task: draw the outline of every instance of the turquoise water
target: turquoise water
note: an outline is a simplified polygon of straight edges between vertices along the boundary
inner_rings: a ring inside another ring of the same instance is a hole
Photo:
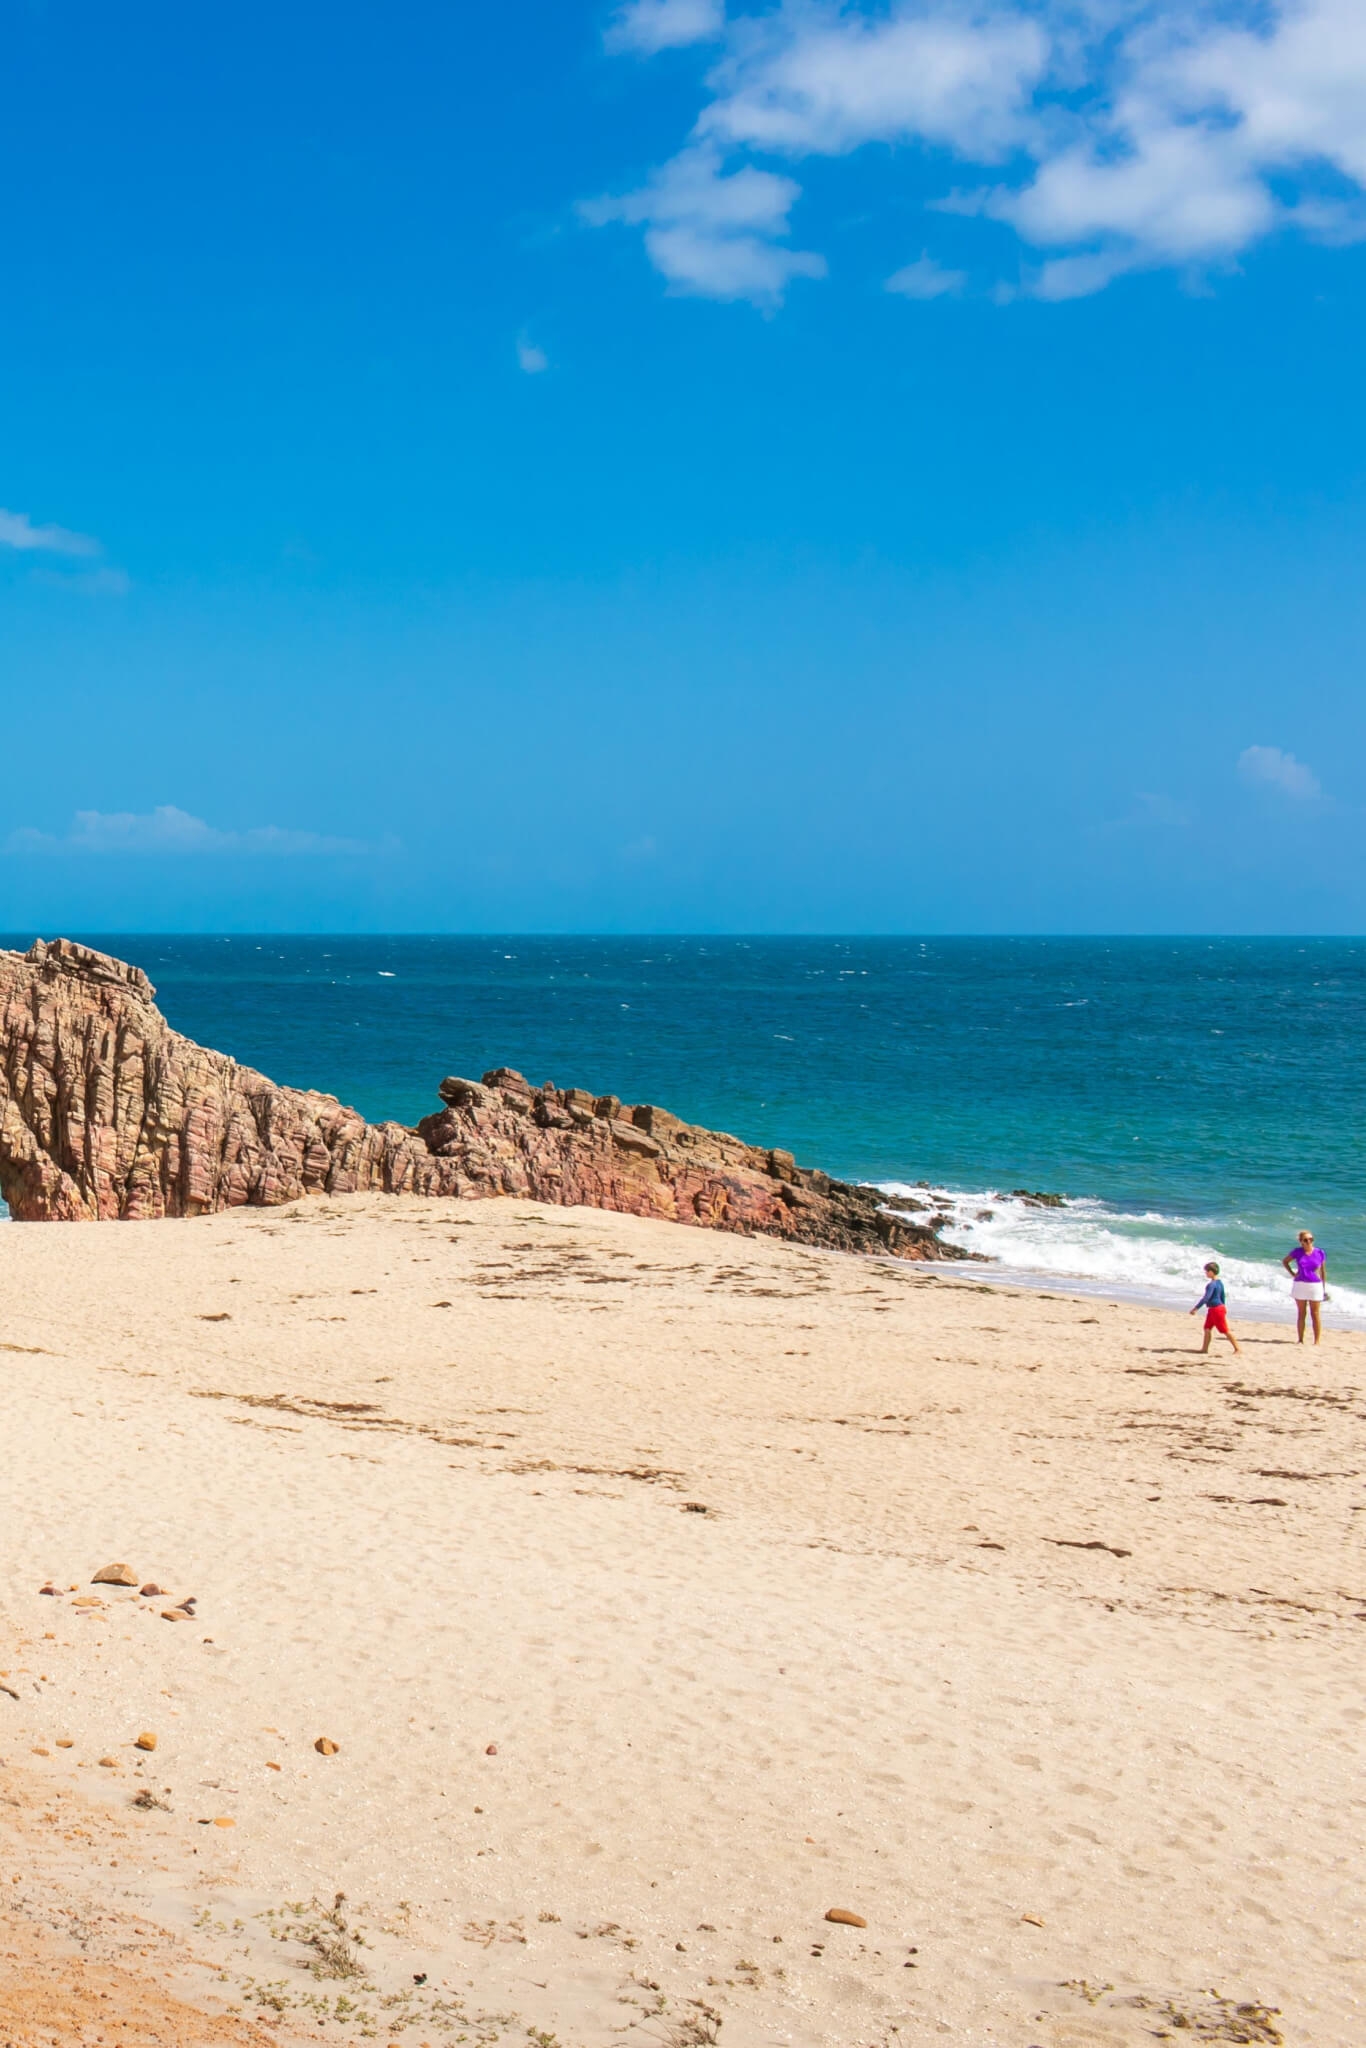
[[[144,966],[173,1025],[284,1082],[328,1089],[373,1117],[411,1121],[435,1107],[439,1078],[510,1063],[532,1078],[660,1102],[691,1119],[793,1149],[802,1161],[894,1188],[926,1182],[955,1219],[948,1233],[1016,1268],[1195,1298],[1202,1258],[1215,1250],[1245,1306],[1282,1300],[1286,1284],[1274,1263],[1303,1222],[1328,1249],[1337,1313],[1366,1313],[1366,1200],[1359,1149],[1366,1106],[1366,940],[657,939],[105,937],[89,941]],[[1016,1187],[1065,1192],[1064,1210],[1038,1211],[1009,1197]]]

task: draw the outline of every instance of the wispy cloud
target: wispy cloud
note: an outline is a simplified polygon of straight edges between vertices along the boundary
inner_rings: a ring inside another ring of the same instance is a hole
[[[644,225],[646,249],[675,292],[726,299],[746,299],[766,307],[778,304],[791,278],[823,276],[827,265],[820,255],[784,247],[790,209],[800,191],[792,179],[749,165],[725,173],[720,150],[702,142],[686,150],[651,176],[646,185],[628,194],[584,203],[580,211],[595,226],[612,221]]]
[[[898,270],[886,280],[885,290],[915,300],[928,300],[961,293],[967,281],[966,272],[941,267],[929,254],[923,254],[918,259]]]
[[[106,565],[81,571],[65,572],[39,567],[31,572],[33,580],[48,586],[92,597],[121,597],[127,595],[132,583],[124,570]]]
[[[1021,288],[1053,301],[1095,293],[1126,272],[1168,266],[1185,274],[1227,265],[1274,231],[1299,233],[1333,246],[1366,238],[1366,9],[1360,0],[787,0],[726,8],[700,0],[637,0],[617,14],[607,45],[641,53],[720,35],[722,48],[702,79],[699,112],[679,154],[647,183],[646,194],[670,190],[674,172],[710,149],[714,178],[726,185],[763,161],[843,156],[864,148],[933,150],[957,165],[937,203],[1008,224],[1021,242]],[[700,244],[733,240],[706,215],[663,226],[649,209],[601,211],[596,218],[643,224],[652,261],[679,288],[681,239],[688,239],[683,289],[772,301],[775,276],[799,274],[783,244],[798,190],[785,180],[789,193],[777,216],[754,224],[741,261],[732,246],[710,261]],[[885,153],[870,163],[870,176],[888,178]],[[819,275],[808,256],[799,273]]]
[[[1322,796],[1321,785],[1312,770],[1293,755],[1274,746],[1252,745],[1239,755],[1238,767],[1241,778],[1250,785],[1274,789],[1296,801],[1310,801]]]
[[[30,579],[54,588],[94,597],[123,596],[129,591],[131,581],[124,570],[106,563],[83,569],[59,568],[41,558],[55,557],[87,562],[104,554],[102,543],[90,536],[52,523],[35,523],[29,514],[0,509],[0,549],[40,558],[28,572]]]
[[[650,55],[667,48],[676,48],[717,38],[725,28],[725,0],[630,0],[617,11],[604,36],[608,49]]]
[[[544,350],[531,342],[524,334],[518,337],[516,344],[516,356],[519,368],[526,374],[535,375],[547,372],[550,366],[549,358]]]
[[[242,855],[284,857],[372,854],[383,849],[364,841],[272,826],[255,827],[243,831],[221,830],[175,806],[166,804],[146,813],[105,813],[95,810],[77,811],[66,834],[49,834],[27,826],[13,831],[5,842],[5,852],[12,855],[130,855],[193,856]]]
[[[1136,802],[1141,807],[1138,815],[1151,823],[1166,827],[1186,827],[1193,821],[1193,813],[1190,805],[1172,798],[1164,792],[1136,791]]]
[[[0,546],[18,551],[89,557],[101,553],[100,543],[92,538],[54,524],[35,524],[27,514],[0,509]]]

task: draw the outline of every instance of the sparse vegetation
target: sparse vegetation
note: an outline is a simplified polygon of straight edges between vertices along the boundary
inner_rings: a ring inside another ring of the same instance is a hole
[[[690,2013],[668,2020],[668,2031],[663,2037],[665,2048],[705,2048],[719,2041],[722,2017],[715,2009],[697,2002]]]
[[[346,1979],[358,1978],[364,1975],[364,1969],[355,1952],[356,1938],[342,1916],[341,1909],[345,1903],[345,1893],[337,1892],[332,1908],[322,1913],[322,1925],[308,1934],[308,1944],[316,1951],[316,1959],[311,1965],[312,1973],[319,1978]]]

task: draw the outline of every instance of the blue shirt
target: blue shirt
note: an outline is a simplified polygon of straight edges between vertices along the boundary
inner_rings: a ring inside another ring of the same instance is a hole
[[[1197,1306],[1209,1307],[1225,1305],[1226,1299],[1224,1286],[1221,1280],[1213,1277],[1208,1283],[1200,1302]]]

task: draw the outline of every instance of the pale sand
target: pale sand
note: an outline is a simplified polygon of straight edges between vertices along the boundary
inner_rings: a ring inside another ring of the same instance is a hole
[[[320,2040],[683,2043],[754,2043],[1070,2045],[1226,2038],[1358,2048],[1366,1954],[1361,1908],[1366,1337],[1297,1350],[1290,1328],[1244,1326],[1245,1359],[1198,1357],[1199,1323],[1154,1310],[983,1288],[976,1282],[586,1211],[364,1198],[194,1221],[0,1230],[0,1685],[0,1936],[0,2041],[160,2043]],[[120,1559],[200,1608],[174,1626],[134,1593],[86,1610],[37,1594]],[[332,1933],[316,1910],[345,1892],[339,1919],[366,1932],[362,1978],[317,1978],[319,1952],[273,1931]],[[867,1931],[824,1922],[831,1905],[864,1915]],[[134,1808],[144,1786],[172,1810]]]

